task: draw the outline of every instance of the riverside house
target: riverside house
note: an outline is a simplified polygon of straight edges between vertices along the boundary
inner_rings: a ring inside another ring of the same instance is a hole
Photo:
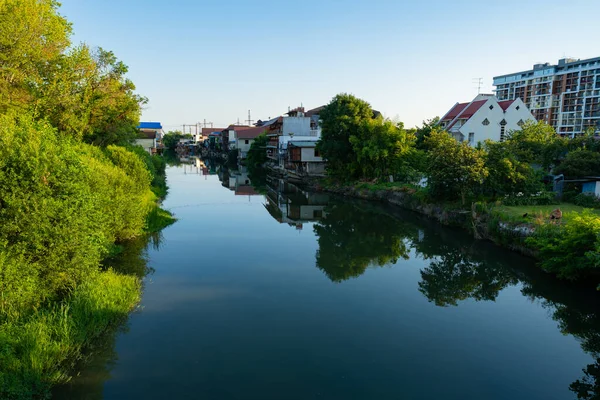
[[[463,103],[457,103],[440,119],[440,125],[458,141],[466,141],[473,146],[486,140],[503,141],[510,130],[519,130],[526,121],[535,121],[535,118],[521,99],[500,101],[492,94],[479,94],[471,102]]]
[[[138,127],[139,134],[137,139],[135,140],[135,144],[141,146],[150,153],[155,153],[160,146],[161,141],[164,135],[163,127],[160,122],[140,122],[140,125]]]

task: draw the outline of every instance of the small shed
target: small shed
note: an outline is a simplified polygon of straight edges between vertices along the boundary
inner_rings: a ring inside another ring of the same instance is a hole
[[[600,197],[600,177],[585,177],[586,181],[582,183],[582,193],[595,195],[596,197]]]

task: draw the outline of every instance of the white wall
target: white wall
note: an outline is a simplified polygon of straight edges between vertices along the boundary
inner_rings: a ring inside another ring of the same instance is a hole
[[[135,141],[135,145],[139,145],[143,147],[146,151],[150,152],[151,151],[150,149],[155,147],[155,139],[136,139]]]
[[[521,129],[518,123],[521,120],[526,123],[529,120],[535,122],[536,120],[527,107],[519,97],[508,107],[505,114],[505,118],[507,122],[506,129],[506,133],[512,130],[519,130]],[[518,106],[519,110],[516,110]]]
[[[301,158],[302,162],[321,162],[323,161],[322,157],[318,156],[319,157],[315,156],[315,148],[301,148]]]
[[[237,147],[239,150],[243,158],[246,154],[249,150],[254,140],[255,139],[237,139]],[[247,144],[245,143],[248,142]]]
[[[507,108],[506,112],[503,111],[495,97],[491,97],[459,130],[464,136],[464,140],[468,141],[469,137],[469,133],[474,132],[474,140],[472,144],[474,146],[479,142],[483,142],[488,139],[496,141],[500,141],[501,137],[501,127],[500,122],[504,119],[507,123],[505,126],[505,139],[511,130],[520,130],[519,121],[535,120],[533,116],[521,99],[517,99]],[[482,123],[487,118],[490,123],[487,126]],[[490,104],[494,108],[490,110]]]
[[[301,136],[310,136],[310,117],[284,117],[282,127],[282,134],[287,137],[290,133],[294,133],[294,137]]]
[[[504,113],[502,109],[495,98],[488,98],[488,100],[459,130],[464,136],[464,140],[468,141],[469,137],[469,133],[474,132],[474,140],[472,145],[475,145],[479,142],[483,142],[488,139],[496,141],[500,141],[500,136],[501,128],[500,123],[504,117]],[[490,123],[489,125],[483,125],[483,121],[487,118]],[[490,110],[490,105],[494,108]]]

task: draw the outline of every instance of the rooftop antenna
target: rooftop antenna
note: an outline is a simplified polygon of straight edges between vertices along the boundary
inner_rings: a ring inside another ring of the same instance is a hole
[[[251,118],[251,110],[248,110],[248,120],[245,121],[248,123],[248,126],[251,126],[253,122],[253,120]]]
[[[481,89],[483,82],[483,78],[481,77],[477,78],[473,78],[473,83],[477,84],[478,95],[479,94],[481,93]]]
[[[240,121],[238,116],[236,125],[240,125]]]

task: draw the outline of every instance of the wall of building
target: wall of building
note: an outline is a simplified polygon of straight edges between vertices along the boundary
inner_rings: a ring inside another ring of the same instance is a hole
[[[282,134],[289,137],[290,133],[294,133],[294,137],[303,136],[310,136],[310,117],[283,117]]]
[[[315,156],[315,148],[312,148],[308,147],[310,148],[302,148],[301,151],[301,158],[302,162],[322,162],[323,160],[324,159],[320,156]]]
[[[500,141],[501,128],[500,123],[504,117],[504,112],[498,103],[494,98],[490,98],[469,120],[465,122],[459,130],[464,136],[465,141],[469,141],[469,133],[474,133],[474,141],[470,144],[475,145],[479,142],[483,142],[486,140]],[[483,121],[487,118],[490,123],[484,126]],[[490,105],[494,107],[490,110]]]
[[[238,139],[237,142],[237,148],[239,149],[241,158],[245,158],[246,155],[250,148],[252,143],[253,143],[254,139]]]
[[[136,139],[134,143],[136,144],[134,145],[139,145],[143,147],[146,151],[150,152],[151,151],[150,149],[155,147],[155,139]]]

